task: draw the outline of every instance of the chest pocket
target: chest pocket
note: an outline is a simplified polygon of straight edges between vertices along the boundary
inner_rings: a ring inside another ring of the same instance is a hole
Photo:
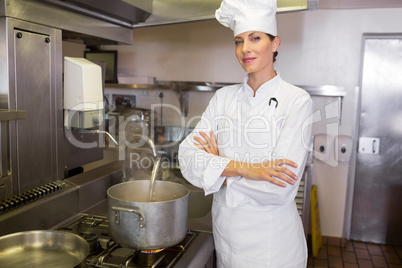
[[[223,116],[218,122],[217,140],[218,144],[219,154],[223,156],[228,157],[237,161],[248,162],[260,162],[270,160],[272,156],[272,153],[277,143],[281,128],[282,122],[275,117],[275,103],[269,106],[258,114],[251,115],[243,114],[237,117]]]

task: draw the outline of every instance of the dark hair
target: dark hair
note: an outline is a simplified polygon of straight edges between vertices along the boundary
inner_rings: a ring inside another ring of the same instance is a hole
[[[276,60],[277,54],[278,56],[278,51],[275,51],[273,54],[273,62],[277,61]],[[271,41],[273,41],[275,38],[276,37],[272,35],[267,33],[268,36]]]

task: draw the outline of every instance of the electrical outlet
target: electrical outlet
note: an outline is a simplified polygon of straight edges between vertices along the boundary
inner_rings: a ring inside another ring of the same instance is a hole
[[[130,107],[133,108],[136,106],[136,96],[134,95],[127,95],[117,94],[113,94],[112,97],[112,104],[114,104],[116,106],[122,106],[130,108]]]

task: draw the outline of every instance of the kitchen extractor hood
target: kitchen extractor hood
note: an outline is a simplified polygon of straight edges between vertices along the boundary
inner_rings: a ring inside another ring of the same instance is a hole
[[[219,7],[222,0],[152,0],[152,7],[147,10],[152,13],[144,22],[140,22],[132,26],[135,27],[139,27],[159,25],[176,23],[214,19],[215,17],[215,12]],[[307,10],[310,2],[316,2],[319,0],[277,0],[278,8],[278,12],[283,12],[303,10]],[[122,0],[134,6],[141,8],[139,5],[140,0]]]
[[[149,16],[152,9],[152,0],[135,0],[129,3],[123,0],[112,0],[114,1],[106,0],[41,0],[39,1],[50,3],[61,8],[86,15],[87,16],[113,23],[124,27],[131,28],[135,24],[145,21]]]
[[[120,0],[125,2],[148,12],[152,14],[145,20],[133,25],[133,27],[140,27],[175,23],[195,21],[206,20],[215,18],[215,12],[219,7],[222,0]],[[383,8],[387,8],[402,7],[402,4],[400,0],[387,0],[377,1],[355,0],[277,0],[278,12],[286,12],[323,9],[350,9]]]
[[[18,0],[9,1],[0,0],[0,16],[11,17],[56,28],[63,30],[63,39],[79,39],[89,46],[103,44],[132,44],[133,28],[139,27],[169,24],[214,19],[215,12],[219,7],[222,0],[108,0]],[[278,0],[278,12],[293,11],[311,9],[315,9],[316,3],[320,0]]]
[[[63,39],[77,39],[84,40],[85,44],[133,44],[133,25],[139,22],[144,22],[150,14],[149,12],[120,0],[20,0],[0,0],[0,18],[4,17],[16,19],[62,30],[63,32]]]
[[[108,0],[40,0],[46,2],[50,2],[59,6],[65,9],[69,9],[80,13],[84,13],[89,16],[94,16],[100,19],[108,20],[125,27],[138,27],[159,25],[186,22],[214,19],[216,9],[218,9],[222,0],[116,0],[112,1]],[[282,12],[304,10],[316,6],[317,0],[277,0],[278,8],[278,12]]]

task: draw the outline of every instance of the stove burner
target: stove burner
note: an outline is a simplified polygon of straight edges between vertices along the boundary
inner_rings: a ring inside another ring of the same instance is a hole
[[[159,250],[153,251],[152,250],[146,251],[136,251],[134,254],[133,262],[143,267],[156,267],[163,261],[165,257],[165,252],[164,254],[163,249]]]
[[[163,267],[169,267],[173,268],[180,259],[200,234],[200,231],[188,230],[186,237],[183,241],[174,246],[163,249],[151,250],[134,250],[129,248],[125,248],[116,243],[111,238],[109,234],[109,223],[107,217],[85,214],[81,214],[79,218],[59,228],[61,230],[77,234],[84,238],[88,243],[90,247],[90,252],[86,259],[86,263],[83,267],[87,268],[100,267],[114,267],[127,268],[152,267],[156,268]]]
[[[102,249],[101,245],[100,247],[99,239],[97,234],[93,233],[85,232],[87,233],[80,233],[78,234],[82,237],[88,242],[89,246],[89,255],[93,255],[99,253]]]
[[[146,254],[153,254],[158,253],[164,250],[165,249],[158,249],[154,250],[142,250],[139,252]]]

